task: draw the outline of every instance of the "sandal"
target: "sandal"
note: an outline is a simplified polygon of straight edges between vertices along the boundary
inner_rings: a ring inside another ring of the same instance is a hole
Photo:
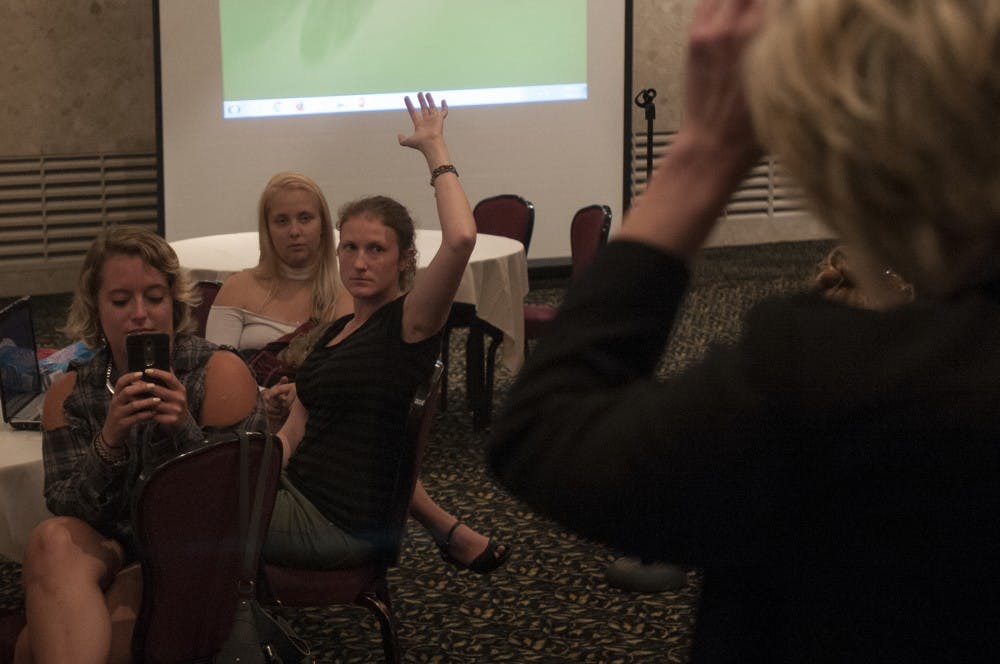
[[[508,558],[511,550],[511,546],[501,544],[490,538],[486,549],[467,565],[453,557],[449,551],[452,537],[459,526],[464,525],[457,519],[446,535],[444,542],[435,542],[439,549],[443,560],[460,569],[469,570],[482,575],[488,574],[499,568]],[[504,547],[503,552],[497,555],[500,546]]]

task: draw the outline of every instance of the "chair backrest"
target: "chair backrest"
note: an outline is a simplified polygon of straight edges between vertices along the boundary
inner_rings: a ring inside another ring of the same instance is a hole
[[[477,228],[477,232],[487,234],[503,236],[519,241],[524,245],[525,253],[529,250],[534,221],[534,205],[522,197],[514,194],[502,194],[483,199],[474,206],[473,213]]]
[[[393,495],[397,497],[391,509],[389,530],[393,535],[393,548],[387,551],[384,562],[387,566],[397,564],[412,496],[419,473],[421,460],[428,441],[432,422],[440,399],[442,378],[444,371],[443,364],[440,359],[436,363],[427,381],[419,387],[414,396],[408,413],[405,432],[406,442],[396,475]]]
[[[593,204],[582,208],[575,213],[571,223],[571,248],[572,262],[571,281],[575,281],[591,264],[601,248],[607,243],[612,219],[611,209],[606,205]]]
[[[197,323],[196,335],[204,338],[207,323],[207,319],[212,305],[221,286],[221,283],[214,281],[199,281],[196,285],[201,297],[200,303],[192,309],[192,314]]]
[[[209,444],[165,462],[137,484],[132,512],[143,577],[142,603],[133,641],[133,653],[138,663],[194,661],[216,652],[231,630],[241,574],[241,557],[239,515],[240,441],[229,439]],[[265,477],[261,532],[266,533],[273,507],[281,465],[281,445],[271,443],[268,471]],[[249,462],[250,496],[254,493],[265,446],[264,434],[249,433]]]

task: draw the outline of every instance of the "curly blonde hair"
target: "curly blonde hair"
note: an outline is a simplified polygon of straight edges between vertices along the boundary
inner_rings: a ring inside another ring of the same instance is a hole
[[[761,142],[780,156],[786,168],[806,192],[817,213],[849,243],[865,247],[886,264],[892,265],[923,293],[944,294],[1000,277],[1000,90],[1000,3],[995,0],[770,0],[768,21],[747,55],[747,96]]]
[[[173,302],[173,330],[175,335],[193,334],[198,326],[191,311],[200,302],[195,283],[184,269],[180,267],[177,256],[165,239],[149,230],[127,225],[114,225],[109,227],[94,240],[86,254],[65,325],[62,330],[69,338],[81,340],[91,347],[96,347],[104,343],[97,303],[97,296],[102,284],[102,270],[105,260],[112,255],[138,256],[146,263],[160,272],[166,277]]]

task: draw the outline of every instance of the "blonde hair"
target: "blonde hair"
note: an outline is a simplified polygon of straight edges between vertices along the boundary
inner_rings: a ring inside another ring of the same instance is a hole
[[[1000,3],[995,0],[770,0],[768,21],[747,55],[747,99],[762,143],[780,156],[785,167],[805,190],[818,214],[849,243],[864,246],[886,264],[892,265],[923,293],[944,294],[1000,277],[1000,62]]]
[[[326,331],[330,324],[319,324],[307,332],[295,336],[289,343],[287,347],[282,350],[278,353],[278,358],[284,362],[294,367],[300,367],[318,342],[320,338]]]
[[[69,338],[81,340],[93,348],[104,343],[97,302],[97,296],[102,284],[102,270],[106,259],[112,255],[138,256],[146,263],[160,272],[166,277],[173,302],[173,331],[175,335],[190,334],[195,332],[197,324],[191,310],[200,302],[195,283],[186,271],[180,267],[177,256],[166,240],[152,232],[138,227],[112,225],[94,239],[85,257],[65,325],[62,330]]]
[[[311,317],[322,322],[328,322],[332,319],[338,295],[338,285],[339,280],[337,260],[334,244],[332,219],[327,201],[317,183],[307,176],[297,172],[285,171],[276,174],[269,180],[260,197],[258,207],[258,228],[260,255],[258,264],[253,271],[254,276],[263,282],[268,283],[271,296],[275,295],[282,275],[281,264],[269,232],[268,222],[273,196],[280,191],[299,189],[312,193],[317,199],[321,220],[320,252],[318,262],[311,278],[311,288],[313,295],[313,305]]]

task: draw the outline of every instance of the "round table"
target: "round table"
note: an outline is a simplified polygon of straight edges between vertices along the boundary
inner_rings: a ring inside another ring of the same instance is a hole
[[[30,430],[14,430],[7,424],[0,421],[0,555],[16,562],[21,562],[27,538],[34,526],[43,520],[52,516],[46,506],[44,496],[44,468],[42,460],[42,435],[40,431]]]
[[[477,317],[503,332],[504,341],[500,351],[500,361],[511,371],[518,370],[523,360],[523,300],[528,291],[527,263],[523,245],[519,242],[502,236],[478,234],[476,245],[455,296],[455,301],[475,305]],[[177,255],[181,266],[189,270],[196,280],[223,281],[229,274],[257,265],[259,253],[259,240],[257,231],[204,236],[170,242]],[[418,254],[417,280],[436,252],[441,242],[441,230],[417,229],[416,246]]]

